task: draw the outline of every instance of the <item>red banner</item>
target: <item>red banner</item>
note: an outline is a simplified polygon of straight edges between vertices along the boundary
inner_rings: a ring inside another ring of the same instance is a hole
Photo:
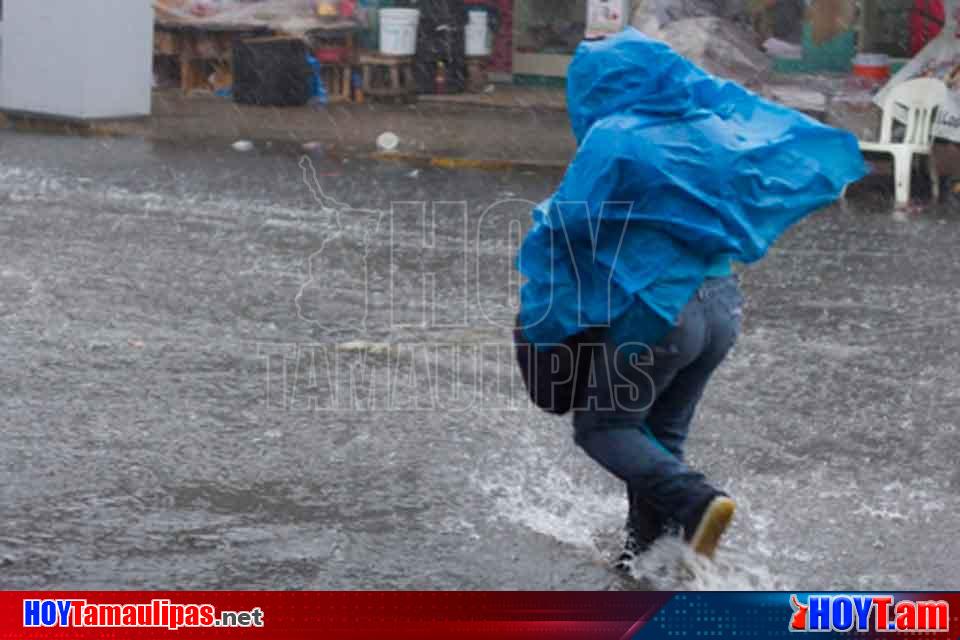
[[[133,638],[185,640],[195,638],[275,638],[285,640],[332,638],[348,640],[388,637],[392,640],[426,640],[437,638],[525,640],[533,638],[619,640],[637,629],[671,597],[667,594],[603,593],[556,593],[354,592],[350,593],[270,592],[10,592],[0,594],[0,640],[36,640]]]

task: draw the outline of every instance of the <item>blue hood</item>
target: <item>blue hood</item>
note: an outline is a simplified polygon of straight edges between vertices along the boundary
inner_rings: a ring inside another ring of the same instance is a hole
[[[572,127],[578,143],[582,142],[588,131],[597,121],[619,112],[647,113],[664,117],[680,117],[697,108],[693,96],[693,86],[706,75],[682,57],[673,54],[668,45],[649,38],[632,29],[627,37],[617,37],[581,44],[568,71],[567,99]],[[637,64],[643,59],[654,59],[666,62],[664,66]]]
[[[719,260],[734,259],[748,264],[762,258],[776,239],[792,224],[837,199],[846,185],[864,176],[865,166],[856,140],[850,133],[827,127],[806,116],[756,96],[735,83],[714,78],[663,44],[630,29],[606,40],[581,44],[568,71],[568,106],[579,148],[557,192],[533,211],[534,223],[519,254],[519,269],[528,280],[521,293],[521,321],[532,343],[557,343],[589,326],[607,326],[637,303],[646,306],[651,344],[668,330],[705,277],[708,268]]]

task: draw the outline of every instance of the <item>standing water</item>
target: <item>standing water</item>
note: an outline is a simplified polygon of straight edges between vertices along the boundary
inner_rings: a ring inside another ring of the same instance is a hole
[[[692,557],[677,539],[664,540],[637,562],[631,580],[613,573],[626,506],[622,489],[573,445],[569,423],[529,408],[513,371],[509,330],[517,281],[512,261],[532,204],[552,190],[556,175],[457,172],[315,157],[306,185],[300,155],[151,145],[144,142],[43,138],[0,132],[0,305],[4,431],[0,465],[0,587],[142,588],[776,589],[811,584],[835,590],[905,585],[928,589],[947,588],[960,568],[954,548],[960,478],[955,468],[958,361],[954,251],[960,231],[955,217],[933,211],[898,221],[881,210],[828,210],[795,229],[762,265],[743,274],[747,305],[743,337],[712,385],[695,422],[690,445],[692,462],[738,499],[739,515],[715,563]],[[423,206],[439,203],[435,242],[424,245]]]

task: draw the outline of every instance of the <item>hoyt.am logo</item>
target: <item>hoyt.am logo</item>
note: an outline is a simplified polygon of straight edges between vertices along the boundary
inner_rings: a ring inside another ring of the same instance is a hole
[[[949,603],[941,600],[917,601],[903,599],[898,601],[893,595],[809,595],[804,603],[795,593],[789,600],[794,611],[789,624],[790,631],[801,632],[831,631],[882,632],[948,632],[950,628]]]

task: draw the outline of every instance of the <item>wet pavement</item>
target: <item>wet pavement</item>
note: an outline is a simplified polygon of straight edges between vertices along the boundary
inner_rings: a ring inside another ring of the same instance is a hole
[[[717,563],[681,563],[681,545],[667,540],[639,564],[636,583],[618,578],[607,568],[617,549],[625,506],[621,489],[571,444],[569,422],[530,410],[512,372],[509,325],[517,284],[512,258],[531,204],[549,194],[555,174],[450,172],[318,156],[308,164],[290,148],[241,155],[226,148],[169,146],[132,139],[65,138],[0,132],[0,406],[0,588],[577,588],[951,588],[960,569],[957,450],[960,364],[958,214],[949,208],[895,216],[882,196],[831,209],[798,226],[765,261],[742,274],[747,303],[743,338],[707,393],[690,442],[691,460],[736,497],[742,509]]]
[[[500,87],[495,95],[475,95],[466,103],[459,100],[468,98],[449,95],[410,104],[368,103],[338,103],[317,107],[264,107],[241,105],[219,97],[183,96],[179,90],[154,90],[151,116],[145,118],[98,121],[90,125],[86,131],[109,135],[130,136],[171,143],[230,144],[238,140],[251,140],[260,143],[309,143],[355,156],[376,153],[378,137],[388,131],[398,136],[397,154],[423,161],[440,160],[464,165],[538,167],[563,170],[577,147],[565,112],[563,91],[543,88],[511,89]],[[13,118],[11,123],[21,131],[49,131],[61,125],[45,119]],[[479,104],[489,98],[490,105]]]

